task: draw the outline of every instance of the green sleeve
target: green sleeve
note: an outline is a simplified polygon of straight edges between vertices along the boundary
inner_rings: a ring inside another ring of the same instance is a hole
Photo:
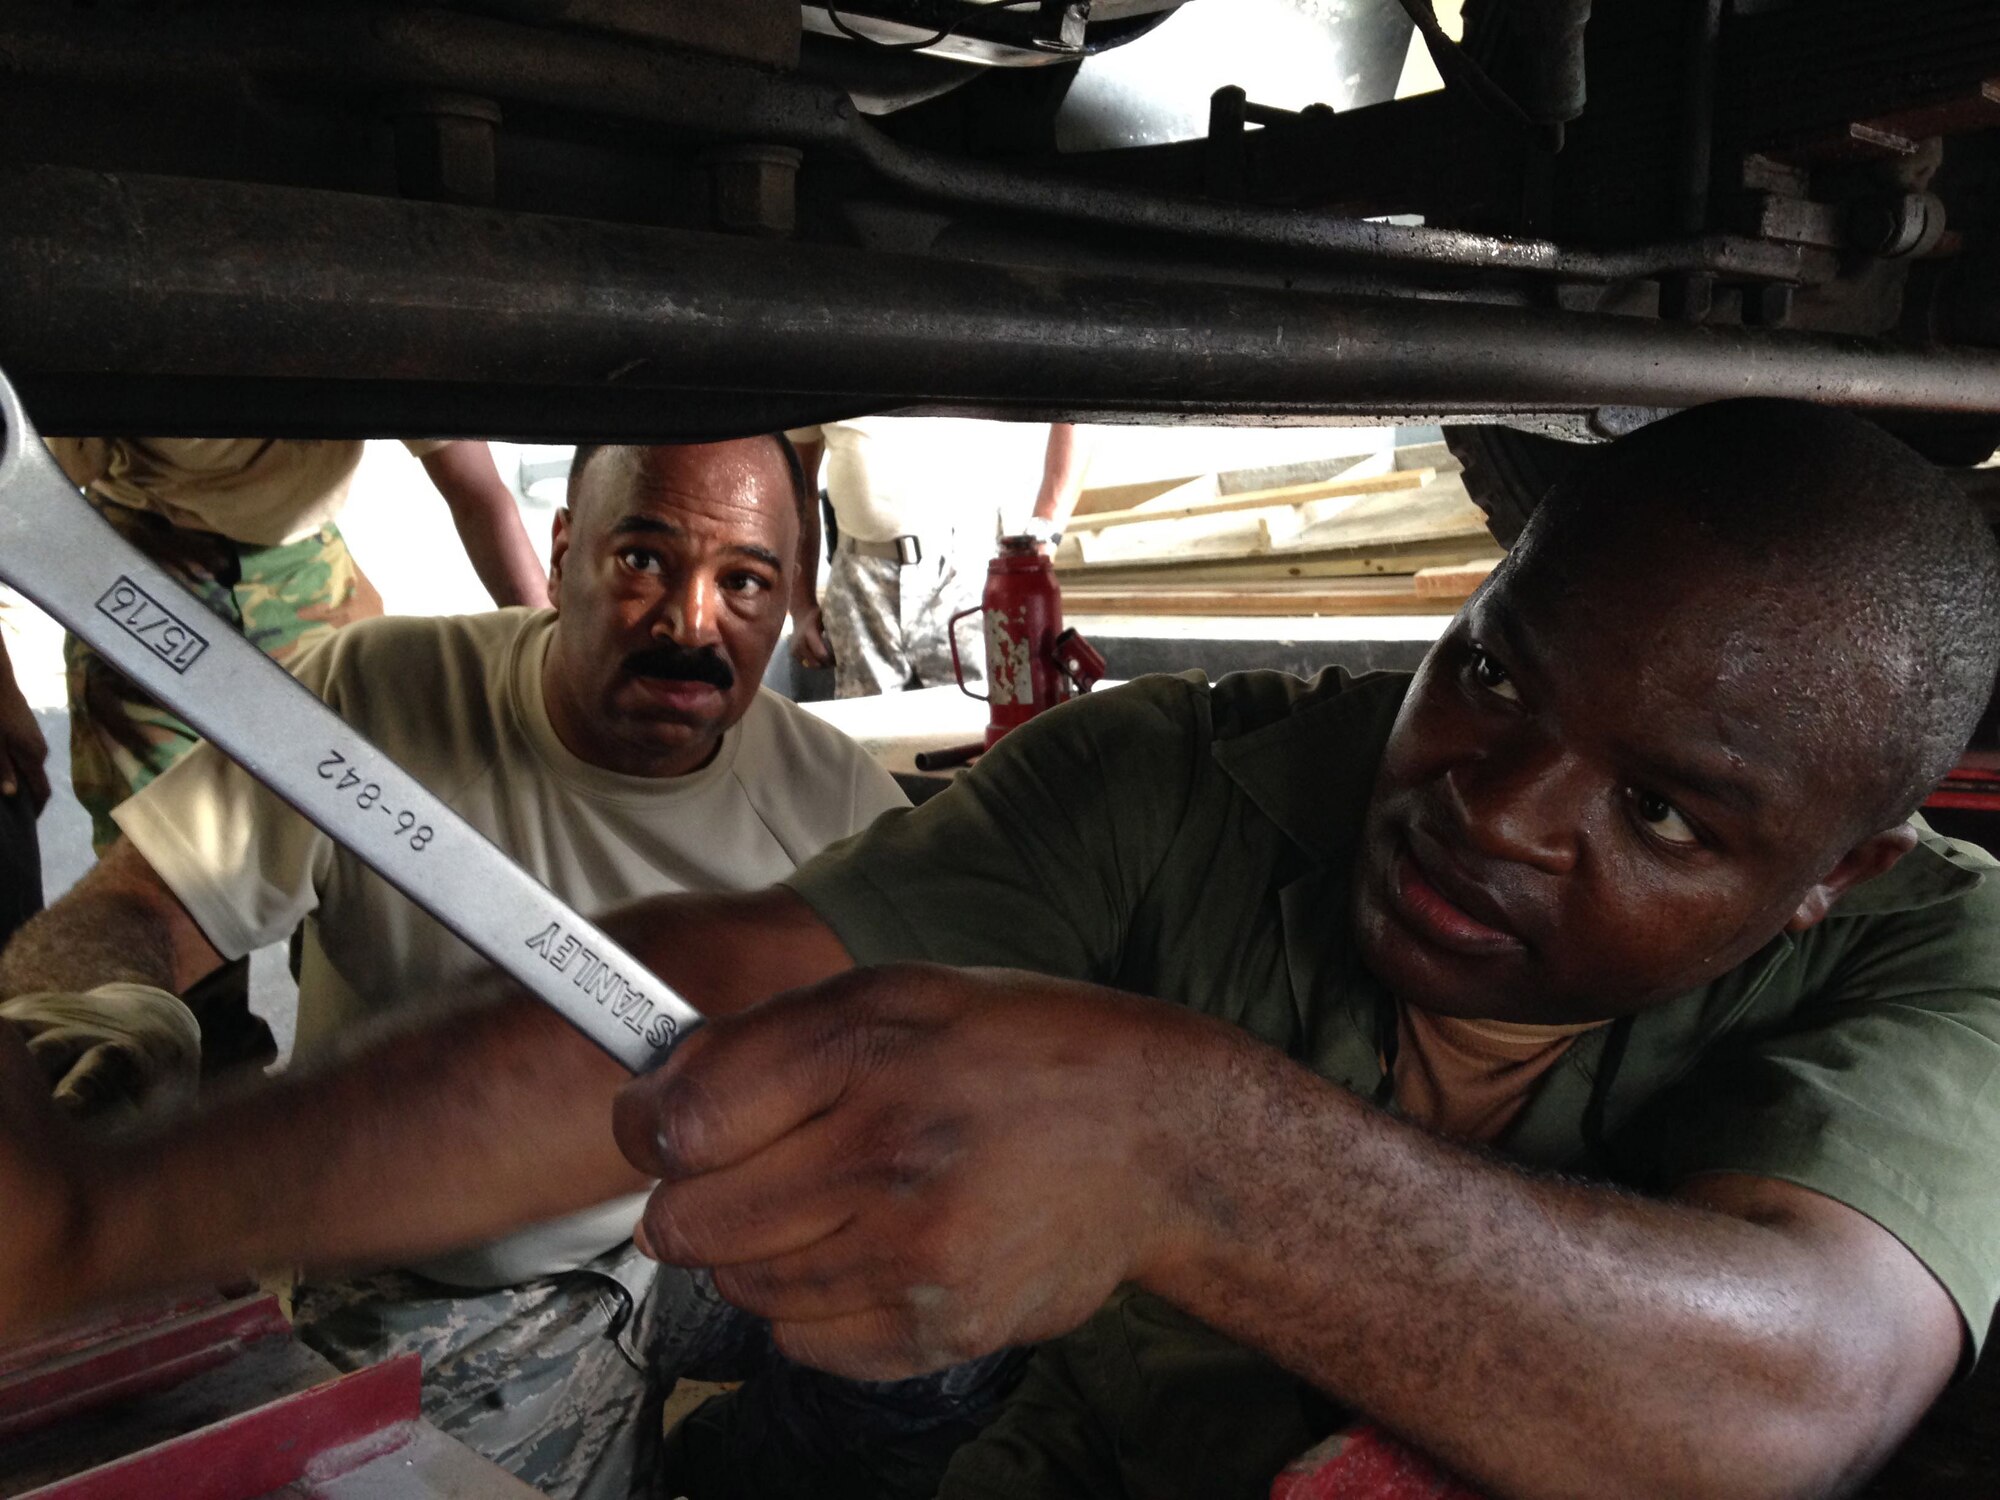
[[[1810,998],[1780,1029],[1710,1055],[1684,1082],[1650,1107],[1616,1145],[1663,1191],[1702,1173],[1744,1173],[1792,1182],[1848,1205],[1880,1224],[1921,1260],[1955,1300],[1976,1353],[2000,1299],[2000,884],[1992,876],[1963,898],[1890,915],[1859,918],[1848,935],[1808,933],[1829,956],[1817,961],[1811,940],[1791,961],[1825,969]]]
[[[912,960],[1022,968],[1083,979],[1107,980],[1116,962],[1127,921],[1168,854],[1208,747],[1207,687],[1197,677],[1150,677],[1072,702],[1012,732],[947,791],[915,809],[887,812],[866,831],[829,848],[786,881],[829,924],[859,964]]]

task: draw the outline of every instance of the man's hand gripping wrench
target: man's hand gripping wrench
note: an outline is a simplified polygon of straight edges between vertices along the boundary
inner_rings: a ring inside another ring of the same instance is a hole
[[[29,597],[377,873],[634,1073],[654,1064],[702,1019],[680,996],[528,874],[253,645],[214,617],[182,586],[127,542],[81,498],[43,445],[4,372],[0,374],[0,578]]]

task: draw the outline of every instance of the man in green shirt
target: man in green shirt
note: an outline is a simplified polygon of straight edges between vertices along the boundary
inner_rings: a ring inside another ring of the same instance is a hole
[[[846,1376],[891,1379],[1042,1341],[1014,1400],[944,1473],[942,1496],[1256,1495],[1293,1455],[1361,1410],[1500,1496],[1826,1494],[1857,1483],[1977,1350],[2000,1279],[2000,902],[1987,859],[1905,821],[1963,744],[2000,660],[2000,574],[1989,533],[1941,477],[1869,427],[1810,409],[1747,402],[1674,417],[1623,443],[1545,511],[1414,678],[1154,680],[1061,709],[1012,736],[953,792],[835,848],[776,892],[648,902],[613,925],[716,1021],[618,1099],[619,1140],[657,1189],[642,1234],[661,1259],[700,1266],[794,1358]],[[143,1287],[302,1257],[328,1263],[427,1251],[615,1194],[635,1181],[602,1138],[617,1072],[527,1001],[510,1001],[215,1112],[125,1151],[85,1155],[14,1087],[0,1173],[0,1330]]]

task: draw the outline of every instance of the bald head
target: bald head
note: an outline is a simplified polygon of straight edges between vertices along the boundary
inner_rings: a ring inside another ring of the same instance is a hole
[[[1905,818],[1960,754],[1989,696],[2000,659],[2000,553],[1983,518],[1946,475],[1873,424],[1843,413],[1791,402],[1744,400],[1692,408],[1613,444],[1543,501],[1505,568],[1513,590],[1622,599],[1621,610],[1658,612],[1661,646],[1711,655],[1719,677],[1760,671],[1803,756],[1839,747],[1866,771],[1835,778],[1855,788],[1850,817],[1878,828]]]
[[[567,482],[567,504],[574,515],[593,493],[625,494],[647,468],[693,466],[706,472],[720,468],[763,477],[759,481],[781,486],[791,497],[802,529],[810,499],[798,454],[788,438],[781,434],[707,444],[672,444],[644,445],[580,444],[576,447]]]

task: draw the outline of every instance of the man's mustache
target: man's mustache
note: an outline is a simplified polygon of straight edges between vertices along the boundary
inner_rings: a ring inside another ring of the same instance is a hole
[[[668,643],[633,653],[626,659],[625,670],[633,675],[651,678],[703,682],[725,692],[733,686],[736,676],[728,663],[710,647],[690,650]]]

